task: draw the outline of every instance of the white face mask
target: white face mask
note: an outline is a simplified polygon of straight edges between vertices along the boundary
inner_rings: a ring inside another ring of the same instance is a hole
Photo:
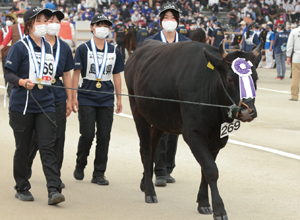
[[[4,23],[6,23],[6,26],[12,26],[13,24],[13,22],[9,20],[8,20]]]
[[[49,23],[48,26],[47,32],[48,34],[53,36],[58,34],[58,33],[60,29],[60,24],[56,23]]]
[[[90,10],[88,9],[85,11],[89,13]]]
[[[247,17],[250,17],[250,14],[248,14]]]
[[[109,35],[109,28],[105,27],[98,27],[93,29],[95,30],[94,33],[94,34],[97,38],[102,39],[103,39]]]
[[[135,15],[138,15],[140,13],[136,12],[135,11]]]
[[[17,22],[20,24],[23,24],[24,23],[24,19],[22,18],[17,18]]]
[[[168,20],[170,21],[162,21],[162,25],[163,29],[167,32],[172,32],[176,29],[177,25],[177,22],[176,21],[172,21]]]
[[[254,8],[257,8],[257,5],[254,5]]]
[[[204,21],[208,21],[208,19],[206,18],[204,18]]]
[[[122,9],[125,10],[126,10],[126,6],[123,6]]]
[[[157,8],[158,11],[160,8],[160,6],[155,7]]]
[[[148,8],[146,5],[145,7],[146,11]]]
[[[281,22],[283,19],[284,18],[280,18]]]
[[[35,25],[34,28],[35,26],[35,31],[33,33],[36,37],[40,38],[44,36],[45,36],[45,35],[47,32],[47,25],[43,24],[45,25]]]

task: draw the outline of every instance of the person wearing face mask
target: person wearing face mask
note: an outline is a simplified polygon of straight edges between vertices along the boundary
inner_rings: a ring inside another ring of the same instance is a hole
[[[16,144],[16,148],[14,156],[14,176],[16,183],[15,188],[16,192],[15,197],[22,201],[32,201],[35,199],[29,191],[31,187],[27,175],[28,153],[30,149],[31,140],[34,132],[36,133],[39,150],[44,173],[47,181],[48,197],[48,205],[54,205],[65,201],[65,197],[61,194],[61,182],[54,148],[55,134],[55,111],[53,90],[50,86],[54,77],[53,71],[54,61],[50,44],[46,42],[43,37],[47,31],[48,20],[52,15],[51,10],[38,7],[34,7],[25,12],[24,17],[25,26],[24,31],[26,37],[14,44],[11,48],[8,54],[4,72],[6,80],[13,84],[13,86],[10,98],[9,110],[10,124],[13,130]],[[29,90],[39,104],[39,106],[29,94]]]
[[[73,56],[70,48],[68,44],[61,40],[57,36],[60,29],[61,21],[64,17],[64,14],[60,11],[52,11],[52,17],[48,21],[48,25],[47,32],[45,36],[47,42],[52,46],[54,58],[54,78],[52,82],[53,85],[58,86],[72,87],[71,75],[71,71],[74,66]],[[72,94],[71,90],[67,89],[65,90],[57,88],[52,88],[53,93],[55,98],[55,110],[56,124],[57,126],[55,143],[54,147],[58,165],[58,169],[60,176],[61,174],[60,170],[62,166],[63,158],[65,136],[66,122],[66,118],[71,114],[72,110]],[[28,161],[28,177],[32,176],[31,175],[31,169],[33,161],[38,150],[36,135],[33,139]],[[60,188],[65,188],[64,182],[62,183]]]
[[[2,28],[1,27],[0,36],[0,44],[2,43],[9,31],[9,29],[12,25],[16,23],[17,19],[15,15],[12,13],[7,13],[9,14],[5,14],[5,20],[6,26]],[[12,44],[12,41],[10,41],[6,47],[1,51],[2,61],[2,67],[4,71],[4,67],[6,60],[7,55],[10,48]],[[5,85],[7,85],[7,82],[5,82]],[[10,93],[11,87],[9,91],[9,95]]]
[[[7,29],[9,29],[9,30],[6,34],[6,35],[2,42],[1,41],[0,50],[0,56],[2,56],[6,59],[9,49],[7,46],[11,46],[19,40],[23,38],[24,36],[24,25],[23,16],[26,10],[19,10],[17,13],[17,22]],[[12,84],[8,83],[6,83],[7,87],[7,94],[9,98],[12,88]],[[5,62],[3,62],[2,65],[5,65]]]
[[[83,13],[88,6],[84,0],[82,0],[80,4],[77,5],[77,8],[78,12],[82,12]]]
[[[154,17],[153,22],[150,23],[149,28],[149,34],[152,30],[155,23],[156,26],[154,26],[158,29],[160,29],[159,18],[158,17]]]
[[[153,21],[153,17],[152,10],[153,9],[149,8],[149,4],[147,3],[145,3],[145,5],[143,9],[142,10],[142,15],[146,17],[148,23],[151,23],[149,22]]]
[[[114,39],[117,44],[120,51],[122,55],[123,60],[125,61],[125,50],[124,43],[125,31],[126,27],[124,23],[123,22],[123,17],[120,16],[117,23],[114,28]]]
[[[130,18],[130,13],[128,9],[126,4],[123,4],[120,11],[120,16],[124,17],[123,18],[123,19]]]
[[[238,24],[237,19],[236,9],[233,7],[231,11],[231,13],[230,11],[227,15],[227,17],[231,18],[229,20],[229,24],[232,25],[233,28],[236,28]]]
[[[181,18],[179,21],[179,24],[176,30],[178,33],[188,38],[189,38],[190,34],[189,36],[189,30],[186,28],[185,23],[185,19]]]
[[[276,8],[273,4],[271,7],[271,10],[269,10],[269,17],[270,21],[274,24],[275,20],[276,20],[278,15],[277,12]]]
[[[273,67],[273,51],[274,45],[273,47],[274,39],[275,35],[273,31],[273,26],[272,24],[268,24],[267,26],[268,32],[266,37],[265,46],[266,60],[266,67],[264,68],[272,69]]]
[[[92,21],[91,20],[94,14],[93,13],[90,9],[91,8],[86,8],[85,12],[83,13],[82,14],[82,20],[88,21]]]
[[[221,27],[221,23],[218,21],[217,20],[214,24],[214,30],[212,34],[211,45],[215,47],[219,47],[219,45],[224,38],[224,32],[222,28]]]
[[[169,134],[165,134],[161,139],[158,145],[156,150],[155,163],[155,167],[154,169],[156,177],[155,184],[157,186],[165,186],[169,183],[174,183],[175,179],[170,175],[175,167],[175,156],[177,147],[178,135]],[[173,3],[167,3],[162,5],[160,15],[159,13],[160,23],[162,27],[161,31],[147,38],[146,40],[150,40],[149,39],[161,41],[167,43],[174,43],[184,41],[190,41],[190,40],[176,31],[179,21],[179,10],[177,5]]]
[[[275,27],[276,29],[279,24],[284,24],[283,16],[282,15],[276,20],[275,25]]]
[[[58,35],[60,38],[62,40],[68,44],[71,49],[72,47],[74,42],[73,41],[75,33],[74,26],[68,21],[68,17],[69,19],[67,12],[66,14],[65,12],[64,17],[60,25],[60,27]]]
[[[286,58],[286,52],[288,37],[289,37],[287,33],[284,30],[284,26],[283,24],[279,24],[277,28],[277,33],[275,34],[274,41],[274,52],[276,65],[277,71],[277,77],[274,79],[278,79],[283,80],[285,76],[286,68],[285,64]]]
[[[253,46],[255,46],[259,45],[259,41],[258,36],[254,31],[254,24],[250,24],[247,29],[247,30],[243,35],[242,50],[246,52],[250,52],[252,50]]]
[[[84,170],[87,163],[87,158],[95,135],[97,139],[94,167],[93,177],[91,182],[100,185],[108,185],[109,181],[104,176],[106,169],[109,144],[113,118],[114,96],[110,94],[98,93],[92,93],[81,91],[73,91],[72,102],[73,100],[73,111],[79,113],[80,136],[77,153],[76,166],[74,173],[74,178],[81,181],[84,177]],[[82,80],[78,88],[99,91],[121,93],[121,77],[120,73],[124,70],[124,62],[118,48],[104,40],[109,33],[109,27],[113,24],[104,14],[96,14],[91,21],[91,30],[94,36],[91,40],[82,44],[77,48],[75,56],[75,66],[72,81],[73,88],[77,88],[79,83],[79,78],[81,74]],[[121,96],[117,94],[116,113],[121,113],[122,107]],[[98,128],[95,134],[95,125]],[[113,83],[111,80],[113,77]]]
[[[253,7],[253,12],[255,13],[256,17],[261,16],[261,9],[256,2],[254,2]]]
[[[154,11],[153,12],[153,17],[154,17],[158,16],[161,10],[161,4],[157,2],[156,5],[156,7]]]
[[[146,26],[146,22],[142,22],[141,25],[141,29],[138,30],[137,35],[138,47],[140,47],[140,46],[149,35],[149,33],[147,29],[146,28],[147,24]]]
[[[65,0],[60,0],[58,4],[57,5],[57,10],[59,10],[59,11],[68,13],[68,8],[65,2]]]
[[[139,21],[141,19],[141,15],[139,13],[137,9],[136,9],[134,13],[131,17],[131,20],[133,24],[137,26],[138,19]]]

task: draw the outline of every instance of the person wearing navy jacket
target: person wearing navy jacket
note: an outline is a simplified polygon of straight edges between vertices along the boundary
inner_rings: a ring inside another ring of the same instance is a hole
[[[120,74],[124,69],[124,62],[121,54],[117,46],[109,43],[104,39],[109,35],[109,27],[113,24],[104,14],[97,14],[92,19],[90,27],[94,36],[91,40],[80,45],[76,51],[75,58],[75,64],[72,82],[73,88],[78,88],[80,74],[82,78],[78,89],[82,89],[98,91],[98,93],[93,93],[86,91],[72,91],[72,101],[73,111],[79,113],[80,135],[78,146],[76,164],[75,170],[73,174],[75,179],[80,180],[84,179],[84,169],[87,164],[87,160],[89,153],[95,134],[95,126],[97,127],[96,136],[96,153],[94,163],[94,168],[93,177],[91,182],[101,185],[108,185],[109,181],[105,178],[104,174],[106,170],[109,144],[113,119],[114,97],[112,94],[105,94],[100,92],[107,92],[114,93],[114,89],[119,94],[121,93],[121,78]],[[116,113],[122,112],[121,94],[117,96],[117,104]],[[111,80],[113,77],[113,83]]]
[[[58,38],[57,35],[60,29],[60,24],[63,18],[64,18],[64,14],[60,11],[53,11],[52,17],[48,21],[48,25],[47,32],[45,36],[47,42],[51,45],[53,49],[54,61],[54,78],[51,85],[59,86],[72,87],[71,75],[70,71],[74,68],[74,62],[72,53],[70,48],[68,44]],[[54,95],[55,101],[55,110],[56,122],[57,126],[55,144],[54,146],[58,164],[58,168],[59,174],[62,166],[63,160],[64,145],[65,139],[66,119],[72,111],[72,91],[69,89],[65,89],[57,88],[53,87],[52,90]],[[32,176],[31,175],[31,169],[34,158],[38,149],[36,138],[33,138],[32,149],[29,156],[28,167],[28,177]],[[62,183],[61,188],[65,187],[64,183]]]
[[[177,147],[178,135],[168,134],[164,134],[161,139],[158,145],[156,150],[155,163],[155,167],[154,169],[156,177],[155,184],[157,186],[165,186],[169,183],[174,183],[175,179],[170,175],[175,167],[175,158]],[[179,10],[177,5],[173,3],[167,3],[162,6],[159,16],[162,29],[161,31],[145,39],[148,40],[156,40],[161,41],[167,43],[174,43],[184,41],[190,41],[190,39],[178,33],[176,29],[179,23]]]
[[[285,64],[286,58],[286,52],[288,37],[289,37],[287,33],[285,33],[283,24],[279,24],[277,28],[277,33],[275,34],[274,41],[274,49],[275,59],[277,71],[277,77],[274,79],[279,79],[283,80],[285,76],[286,68]]]
[[[242,50],[246,52],[250,52],[252,50],[253,46],[255,46],[259,45],[259,40],[257,35],[254,31],[254,25],[252,24],[250,24],[246,31],[243,35]]]
[[[44,173],[46,178],[48,191],[48,204],[53,205],[64,201],[65,197],[61,193],[61,183],[54,147],[56,127],[55,126],[55,100],[53,92],[50,86],[54,75],[53,69],[54,63],[54,58],[52,54],[51,47],[43,38],[47,30],[48,19],[52,16],[51,10],[38,7],[33,7],[24,13],[25,30],[26,37],[14,44],[11,48],[8,54],[5,66],[5,77],[13,86],[10,98],[9,109],[10,125],[14,132],[16,147],[14,158],[13,172],[16,183],[15,188],[16,192],[15,197],[22,201],[33,201],[34,199],[32,195],[29,191],[31,187],[27,177],[27,166],[29,153],[33,132],[35,132],[37,137],[37,141]],[[41,107],[41,109],[33,99],[30,94],[31,93]]]
[[[224,38],[224,33],[222,28],[221,27],[221,23],[218,21],[217,20],[214,24],[214,29],[212,33],[211,40],[211,45],[215,47],[219,47],[219,45],[222,41]]]

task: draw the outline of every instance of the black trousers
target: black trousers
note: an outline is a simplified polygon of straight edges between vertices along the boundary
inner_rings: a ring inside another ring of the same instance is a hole
[[[55,103],[55,114],[57,127],[56,132],[56,137],[54,147],[55,152],[57,160],[58,170],[60,176],[61,176],[61,172],[60,171],[62,166],[64,154],[65,133],[66,127],[66,101],[61,101],[63,102],[59,102]],[[29,152],[28,166],[29,170],[32,167],[33,161],[35,157],[38,150],[38,146],[36,134],[34,132],[32,140],[30,154]]]
[[[158,145],[156,150],[155,163],[155,168],[154,168],[156,177],[157,176],[164,176],[167,174],[173,173],[172,172],[175,166],[175,157],[177,148],[178,136],[179,135],[168,134],[168,133],[163,135]]]
[[[8,83],[7,94],[8,97],[10,97],[11,92],[13,85],[11,83],[7,82],[5,78],[5,87],[7,84]],[[2,61],[3,73],[4,71],[5,65],[7,57],[2,57]]]
[[[93,177],[103,176],[106,170],[107,163],[108,157],[108,151],[111,131],[113,119],[113,107],[102,107],[84,106],[80,106],[79,109],[78,114],[80,126],[80,133],[81,135],[79,140],[78,147],[76,165],[76,169],[84,169],[87,164],[87,159],[89,155],[90,150],[95,134],[95,124],[97,128],[96,135],[96,148],[95,153],[94,168]]]
[[[117,44],[123,59],[124,62],[125,60],[125,47],[123,41],[124,40],[118,40],[120,41],[117,40],[116,44],[117,42]]]
[[[31,142],[33,133],[35,130],[37,137],[37,141],[44,173],[47,183],[48,192],[61,192],[60,185],[61,185],[61,181],[59,176],[57,163],[55,154],[54,145],[56,129],[49,120],[43,113],[26,113],[24,116],[22,112],[16,112],[10,110],[9,113],[10,119],[9,123],[13,130],[15,139],[16,148],[14,156],[13,170],[14,176],[16,183],[15,189],[19,191],[28,190],[32,187],[31,186],[27,178],[27,168],[29,152],[31,148]],[[55,122],[55,112],[47,112],[48,116]]]

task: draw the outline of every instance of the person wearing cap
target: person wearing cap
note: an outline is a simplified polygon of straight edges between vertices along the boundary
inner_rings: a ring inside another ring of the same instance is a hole
[[[112,94],[99,93],[102,92],[121,93],[121,77],[120,73],[124,71],[124,63],[119,49],[115,46],[107,42],[105,38],[109,35],[110,29],[113,23],[103,14],[97,14],[92,19],[90,27],[94,36],[91,40],[82,44],[77,48],[74,61],[75,65],[72,80],[72,84],[73,88],[77,88],[79,83],[79,78],[81,74],[82,79],[79,86],[82,90],[86,89],[100,92],[96,93],[86,92],[84,91],[72,92],[73,111],[76,113],[78,109],[79,118],[80,134],[77,153],[76,166],[73,176],[77,180],[82,180],[84,177],[84,171],[89,153],[95,134],[97,135],[93,177],[91,182],[101,185],[108,185],[109,181],[104,176],[106,170],[109,144],[113,119],[114,97]],[[120,113],[122,110],[121,96],[117,94],[116,113]],[[95,126],[98,128],[95,133]],[[113,77],[113,83],[111,80]]]
[[[258,36],[254,31],[254,24],[250,24],[247,29],[247,30],[243,35],[242,50],[246,52],[251,52],[253,47],[259,45],[259,41]]]
[[[273,26],[272,24],[268,24],[267,26],[268,32],[266,37],[265,46],[265,50],[266,60],[266,64],[265,68],[272,69],[273,67],[273,50],[274,46],[273,44],[275,35],[273,31]]]
[[[286,33],[285,32],[283,23],[277,26],[277,33],[275,34],[274,41],[274,52],[276,65],[277,71],[277,75],[276,79],[284,80],[286,69],[285,63],[286,59],[286,51],[288,38],[288,34]]]
[[[214,24],[214,30],[212,34],[211,43],[211,45],[215,47],[219,47],[219,45],[222,41],[224,38],[224,32],[221,26],[221,23],[218,21],[217,20]]]
[[[16,24],[14,24],[10,27],[8,28],[9,30],[1,43],[0,48],[0,57],[2,57],[2,60],[6,59],[8,52],[11,46],[18,41],[18,40],[23,38],[24,36],[24,23],[23,16],[26,10],[22,9],[17,12],[17,15]],[[9,98],[12,88],[12,84],[8,83],[8,85],[6,82],[7,88],[7,92]],[[2,61],[2,65],[4,66],[5,64],[6,63]],[[11,13],[9,13],[13,15],[15,14]]]
[[[185,19],[181,18],[179,21],[179,24],[176,30],[178,33],[188,38],[189,38],[189,31],[186,27],[184,23],[185,23]]]
[[[126,27],[124,23],[123,22],[123,18],[124,17],[120,16],[117,23],[114,28],[114,39],[122,55],[123,60],[125,61],[125,48],[124,43],[125,31]]]
[[[33,201],[34,199],[32,195],[29,191],[31,187],[28,178],[27,163],[33,132],[36,134],[42,164],[47,183],[48,195],[48,204],[51,205],[57,204],[65,200],[60,187],[61,183],[54,146],[56,128],[55,119],[55,100],[51,84],[54,74],[53,75],[54,58],[52,54],[51,45],[45,41],[44,37],[47,30],[48,19],[52,16],[51,10],[38,7],[34,7],[25,12],[24,17],[25,26],[24,31],[26,37],[14,44],[11,48],[8,54],[4,72],[5,77],[7,81],[13,84],[13,87],[10,98],[9,109],[10,125],[14,132],[16,146],[13,169],[16,183],[15,188],[16,192],[15,197],[22,201]],[[35,101],[31,96],[35,97]]]
[[[298,27],[293,29],[290,34],[288,39],[287,46],[287,53],[286,51],[287,57],[287,65],[293,64],[292,65],[292,78],[291,93],[291,97],[289,100],[293,101],[297,101],[299,96],[299,92],[300,72],[300,37],[299,39],[300,26]],[[295,24],[291,25],[294,26],[294,25]]]
[[[54,59],[54,79],[51,85],[59,86],[72,87],[71,75],[70,71],[74,68],[74,62],[72,53],[69,45],[57,37],[60,29],[61,22],[65,15],[60,11],[52,11],[52,17],[48,21],[48,25],[47,32],[45,36],[47,42],[52,46]],[[68,89],[65,90],[63,89],[53,87],[52,90],[54,95],[55,101],[55,115],[57,128],[56,131],[55,142],[54,147],[58,165],[58,170],[60,175],[62,175],[60,171],[62,166],[64,151],[65,134],[66,124],[66,118],[71,114],[72,110],[72,91]],[[32,148],[30,152],[28,164],[28,177],[30,177],[31,169],[33,161],[38,150],[37,141],[33,140]],[[61,188],[65,187],[64,183],[62,183]]]
[[[52,3],[52,0],[47,0],[47,3],[46,3],[44,8],[47,9],[49,9],[56,10],[56,6]]]
[[[141,25],[141,30],[140,28],[137,32],[137,36],[138,46],[139,48],[140,46],[149,35],[149,33],[147,29],[146,28],[147,25],[146,22],[142,22]]]
[[[142,10],[142,15],[146,17],[148,23],[151,23],[149,22],[153,21],[153,15],[152,10],[153,9],[149,8],[149,4],[147,3],[145,3],[145,5],[143,9]]]
[[[156,177],[155,184],[157,186],[165,186],[169,183],[174,183],[175,179],[171,175],[172,172],[175,166],[175,156],[177,147],[178,135],[169,134],[165,134],[161,139],[158,145],[156,150],[155,163],[155,167],[154,169]],[[167,43],[174,43],[184,41],[190,41],[190,39],[180,34],[176,31],[179,21],[179,10],[177,5],[173,3],[167,3],[162,5],[160,14],[159,16],[162,29],[161,31],[149,37],[145,40],[156,40],[161,41]]]
[[[284,20],[282,14],[279,18],[279,19],[276,20],[275,24],[275,28],[277,28],[279,24],[280,26],[280,24],[284,25]]]
[[[91,20],[94,15],[94,14],[91,10],[91,9],[87,7],[83,13],[82,14],[82,20],[85,21],[91,21]]]
[[[150,23],[149,28],[149,34],[153,29],[155,24],[156,26],[155,25],[156,29],[160,29],[159,20],[159,16],[155,17],[154,16],[153,22]]]
[[[74,26],[68,21],[68,17],[69,19],[67,12],[66,14],[65,12],[64,17],[60,24],[60,27],[58,35],[60,38],[62,40],[68,44],[71,49],[73,46],[73,41],[75,34]]]

